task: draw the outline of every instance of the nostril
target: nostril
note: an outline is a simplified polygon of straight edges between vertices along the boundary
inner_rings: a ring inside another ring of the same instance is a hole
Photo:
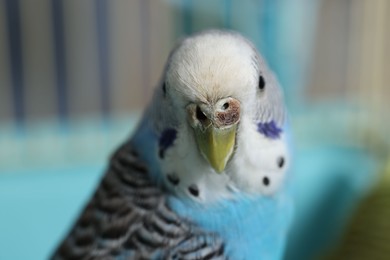
[[[218,103],[217,103],[215,111],[213,121],[214,119],[213,123],[219,126],[229,126],[237,123],[240,119],[240,102],[236,99],[229,97],[222,100]]]
[[[199,121],[203,121],[207,119],[206,115],[202,112],[199,106],[197,106],[196,111],[196,117]]]

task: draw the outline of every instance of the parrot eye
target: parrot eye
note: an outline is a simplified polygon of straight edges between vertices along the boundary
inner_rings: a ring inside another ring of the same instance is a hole
[[[196,111],[196,117],[199,121],[203,121],[207,119],[206,115],[203,113],[199,107],[200,106],[197,106]]]
[[[166,94],[166,84],[165,81],[162,87],[162,89],[165,96]]]
[[[259,88],[262,92],[265,88],[265,81],[263,76],[260,76],[259,81]]]

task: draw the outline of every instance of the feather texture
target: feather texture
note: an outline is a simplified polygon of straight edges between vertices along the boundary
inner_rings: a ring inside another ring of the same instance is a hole
[[[173,212],[167,205],[163,191],[153,184],[148,173],[148,168],[141,162],[136,153],[129,144],[124,144],[113,156],[107,171],[94,195],[87,205],[68,236],[53,255],[52,259],[224,259],[224,243],[216,234],[206,233]]]

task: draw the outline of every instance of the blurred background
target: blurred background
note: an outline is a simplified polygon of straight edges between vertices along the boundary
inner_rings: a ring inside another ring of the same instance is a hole
[[[285,259],[388,259],[390,254],[390,168],[389,157],[390,49],[390,2],[386,0],[176,0],[35,0],[0,0],[0,259],[46,259],[65,234],[103,173],[108,157],[115,147],[130,136],[159,79],[169,52],[179,38],[207,28],[225,28],[239,31],[255,43],[279,78],[284,89],[294,136],[294,160],[291,172],[296,212],[285,255]]]

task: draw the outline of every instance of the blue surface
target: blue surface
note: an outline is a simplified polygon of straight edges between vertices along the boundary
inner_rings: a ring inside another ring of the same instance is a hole
[[[44,169],[27,169],[23,171],[5,173],[0,175],[0,259],[44,259],[48,258],[54,248],[65,234],[75,218],[94,188],[104,167],[97,165],[80,165],[73,167],[68,167]]]
[[[378,161],[375,157],[362,149],[335,145],[326,145],[302,149],[296,153],[292,174],[294,174],[293,178],[295,209],[295,216],[290,235],[285,259],[316,259],[320,256],[325,254],[328,249],[336,243],[359,202],[376,182],[379,170]]]

